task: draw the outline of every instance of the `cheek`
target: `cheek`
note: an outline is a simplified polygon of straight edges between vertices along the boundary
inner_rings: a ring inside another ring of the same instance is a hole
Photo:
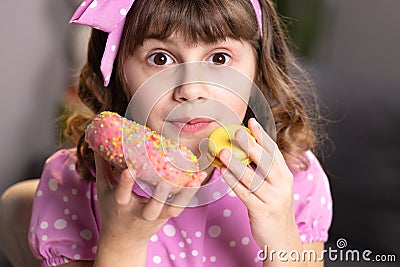
[[[159,127],[156,123],[156,118],[160,116],[160,105],[162,108],[163,102],[162,95],[154,88],[143,87],[146,81],[149,77],[143,68],[141,68],[139,63],[132,57],[127,63],[124,69],[128,88],[131,95],[130,106],[129,104],[128,110],[130,117],[137,122],[141,124],[145,124],[153,128]]]
[[[134,57],[130,57],[127,61],[124,67],[124,73],[129,89],[129,93],[130,91],[131,95],[135,94],[136,92],[140,87],[146,80],[148,76],[140,66],[141,66],[140,61],[138,60]]]
[[[141,100],[144,102],[148,102],[148,107],[152,106],[148,110],[147,114],[143,114],[146,116],[146,125],[152,129],[158,132],[160,132],[162,128],[164,125],[165,117],[169,114],[170,110],[169,108],[170,104],[170,101],[168,100],[168,96],[163,96],[163,97],[154,102],[150,101],[147,100],[150,99],[145,97]]]
[[[160,131],[162,127],[162,123],[161,119],[160,121],[161,113],[160,109],[156,105],[150,112],[147,117],[146,124],[148,127],[157,132],[161,132]]]
[[[225,94],[220,98],[221,102],[228,106],[236,115],[241,120],[244,118],[248,107],[248,103],[250,96],[251,88],[247,88],[249,89],[245,89],[240,93],[239,97],[236,93],[230,92],[225,91]]]
[[[238,119],[242,121],[245,116],[247,109],[248,105],[244,99],[240,97],[233,93],[226,93],[226,90],[223,96],[220,95],[218,100],[217,101],[223,106],[229,109],[229,112],[233,115]],[[224,118],[226,114],[224,114]]]
[[[241,99],[237,99],[236,101],[232,101],[231,108],[232,106],[232,108],[241,120],[243,120],[245,116],[247,109],[248,105]]]
[[[128,88],[131,95],[132,96],[136,93],[142,83],[138,78],[140,78],[135,75],[133,75],[127,74],[126,77]]]

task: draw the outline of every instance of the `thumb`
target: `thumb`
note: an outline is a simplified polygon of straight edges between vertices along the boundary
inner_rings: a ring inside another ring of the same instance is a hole
[[[124,169],[126,170],[122,171],[118,182],[115,188],[115,200],[118,204],[123,205],[127,205],[131,201],[132,195],[132,188],[134,184],[134,176],[130,173],[129,169]]]
[[[112,170],[110,164],[104,159],[99,155],[96,153],[94,153],[96,172],[96,185],[98,193],[103,194],[106,192],[110,191],[112,189],[112,185],[110,181],[110,177],[112,176]]]

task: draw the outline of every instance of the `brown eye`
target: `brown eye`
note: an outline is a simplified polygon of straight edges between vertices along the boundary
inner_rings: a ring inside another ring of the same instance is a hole
[[[149,61],[156,65],[160,65],[160,66],[164,65],[168,65],[173,63],[173,59],[171,57],[164,53],[159,52],[154,54],[149,57]]]
[[[210,62],[216,65],[221,65],[225,64],[229,62],[231,58],[230,56],[224,53],[215,53],[210,57],[209,62]]]

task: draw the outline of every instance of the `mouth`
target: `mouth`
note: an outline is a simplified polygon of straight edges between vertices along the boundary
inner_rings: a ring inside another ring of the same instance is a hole
[[[178,128],[181,133],[193,133],[201,131],[207,128],[213,121],[213,120],[206,118],[180,118],[178,119],[170,120],[169,122],[173,124],[176,128]]]

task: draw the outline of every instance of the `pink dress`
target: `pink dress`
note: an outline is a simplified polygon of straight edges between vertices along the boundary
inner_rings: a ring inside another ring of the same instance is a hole
[[[219,171],[216,169],[210,182],[212,186],[197,195],[192,201],[201,206],[186,208],[181,215],[168,221],[148,242],[147,266],[175,266],[180,267],[195,266],[261,266],[261,262],[258,258],[259,247],[252,238],[246,207],[221,179]],[[75,150],[60,150],[50,157],[46,162],[40,182],[35,195],[29,235],[29,242],[35,256],[41,260],[42,266],[56,266],[79,260],[94,260],[98,243],[101,220],[97,203],[96,183],[83,180],[77,168],[77,160]],[[309,170],[294,173],[294,214],[302,242],[326,241],[332,218],[332,202],[328,179],[315,156],[310,152],[306,152],[311,164]]]

